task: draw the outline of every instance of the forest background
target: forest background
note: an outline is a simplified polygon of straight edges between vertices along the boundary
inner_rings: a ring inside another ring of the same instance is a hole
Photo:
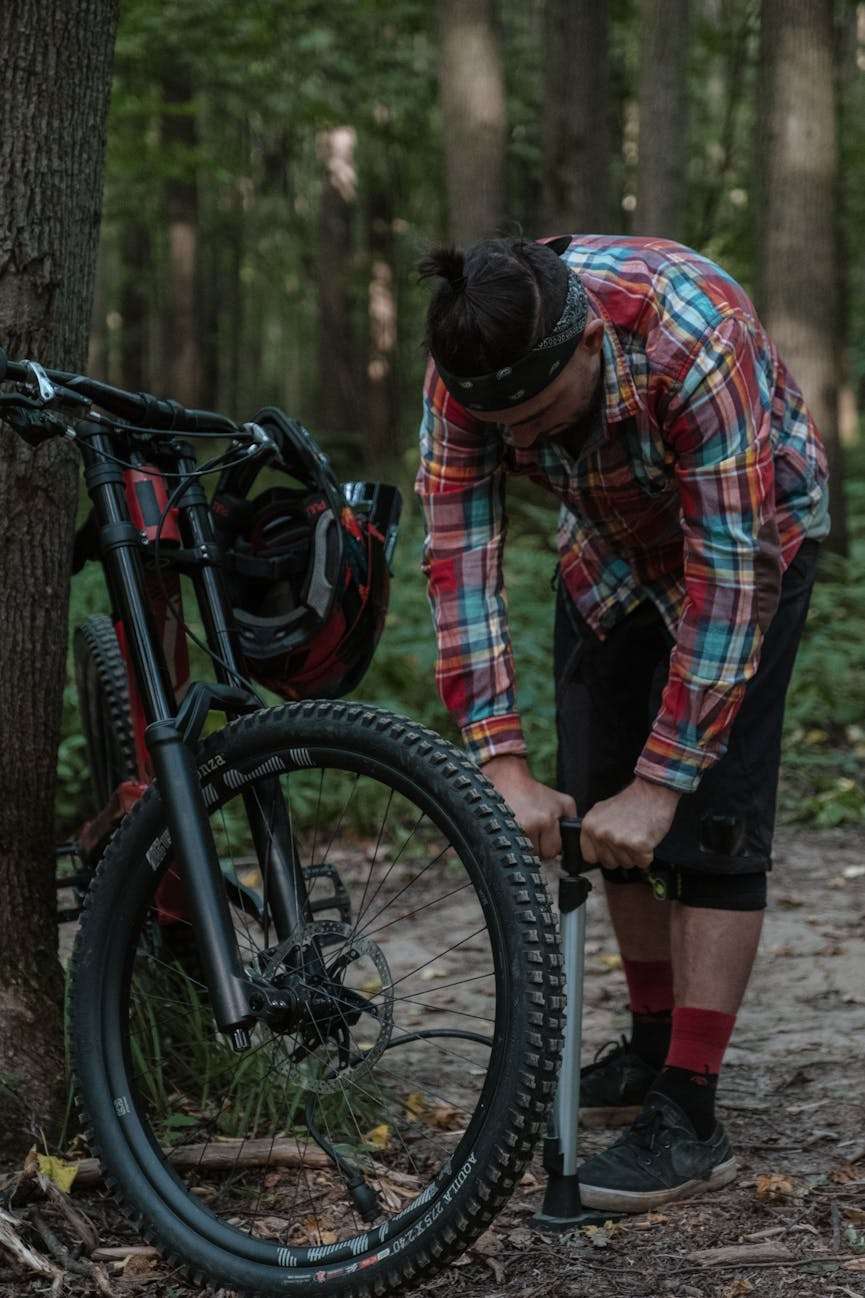
[[[455,733],[432,687],[435,645],[419,563],[423,524],[410,486],[416,469],[426,287],[417,280],[416,262],[432,242],[494,233],[646,233],[676,238],[718,261],[748,288],[815,410],[834,462],[832,554],[826,552],[787,713],[782,814],[821,826],[865,821],[865,456],[856,415],[865,407],[865,5],[848,0],[759,4],[754,0],[631,0],[585,5],[559,0],[294,0],[286,4],[201,0],[127,0],[121,9],[109,123],[105,199],[88,366],[93,375],[248,419],[264,404],[279,404],[314,429],[344,479],[364,474],[399,480],[406,504],[387,631],[358,695]],[[551,665],[555,509],[541,494],[518,486],[510,491],[506,576],[522,706],[536,777],[552,782],[555,744]],[[70,662],[56,802],[61,833],[74,828],[92,808]],[[101,575],[95,568],[75,579],[70,623],[104,607]]]

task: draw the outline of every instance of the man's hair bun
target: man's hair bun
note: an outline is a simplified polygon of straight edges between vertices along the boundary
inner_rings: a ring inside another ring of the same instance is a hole
[[[444,246],[433,249],[423,257],[418,266],[420,280],[437,276],[446,280],[454,290],[461,290],[465,285],[465,260],[463,251],[453,246]]]

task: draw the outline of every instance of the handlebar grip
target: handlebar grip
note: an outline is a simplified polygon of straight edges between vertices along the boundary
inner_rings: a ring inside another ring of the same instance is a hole
[[[0,346],[0,383],[14,380],[16,381],[24,378],[26,373],[24,365],[9,360],[8,355],[4,349]]]

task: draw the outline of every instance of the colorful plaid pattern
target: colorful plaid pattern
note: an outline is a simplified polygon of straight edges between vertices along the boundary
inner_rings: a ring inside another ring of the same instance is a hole
[[[823,537],[828,529],[825,451],[801,395],[741,287],[712,262],[679,244],[652,239],[579,236],[564,256],[586,286],[591,308],[604,319],[604,404],[595,429],[576,457],[543,438],[526,451],[510,445],[505,428],[479,422],[447,392],[431,362],[426,376],[417,491],[425,507],[427,536],[423,558],[438,641],[437,687],[476,760],[526,751],[516,704],[516,686],[503,579],[506,475],[525,475],[561,500],[559,543],[561,578],[581,614],[599,638],[646,598],[655,603],[675,639],[663,702],[635,771],[644,778],[686,792],[696,788],[702,772],[722,755],[747,682],[756,670],[764,631],[776,606],[780,576],[805,536]]]

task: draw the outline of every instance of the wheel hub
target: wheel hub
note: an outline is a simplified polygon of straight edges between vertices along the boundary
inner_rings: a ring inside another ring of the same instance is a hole
[[[260,976],[287,1005],[283,1014],[270,1012],[265,1016],[270,1030],[290,1034],[296,1042],[293,1057],[316,1060],[321,1065],[315,1078],[306,1082],[308,1088],[325,1094],[343,1088],[349,1076],[357,1079],[370,1071],[389,1044],[393,1027],[394,987],[389,965],[379,945],[344,922],[325,920],[310,923],[261,957]]]

